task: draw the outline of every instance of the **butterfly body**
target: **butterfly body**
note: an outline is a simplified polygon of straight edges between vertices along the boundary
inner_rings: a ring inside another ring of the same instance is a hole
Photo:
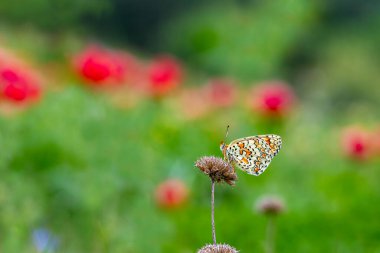
[[[220,147],[224,155],[224,159],[231,163],[235,164],[244,171],[249,174],[257,176],[264,172],[269,165],[274,156],[276,156],[280,149],[282,144],[281,136],[270,134],[267,135],[260,135],[242,138],[233,141],[228,145],[222,142]]]

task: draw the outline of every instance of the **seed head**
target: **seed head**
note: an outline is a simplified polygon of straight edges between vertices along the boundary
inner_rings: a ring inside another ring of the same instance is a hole
[[[216,245],[207,245],[202,248],[197,252],[199,253],[238,253],[238,251],[234,248],[227,244],[218,244]]]
[[[256,208],[258,211],[259,212],[266,215],[275,215],[279,214],[284,211],[285,206],[282,200],[277,197],[264,197],[260,199],[259,199],[256,204]]]
[[[237,176],[233,167],[227,162],[220,158],[219,158],[212,156],[204,156],[199,159],[195,162],[195,166],[199,168],[202,172],[209,176],[212,181],[219,183],[224,181],[226,183],[230,185],[234,185],[236,180],[237,180]]]

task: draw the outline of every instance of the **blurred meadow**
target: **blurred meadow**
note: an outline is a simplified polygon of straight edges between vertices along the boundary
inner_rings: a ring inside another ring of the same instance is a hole
[[[328,0],[238,0],[201,1],[169,0],[56,0],[0,0],[0,253],[44,252],[90,253],[191,253],[211,242],[210,205],[210,180],[193,165],[199,157],[211,155],[222,157],[219,145],[229,124],[230,130],[226,142],[243,137],[262,134],[279,134],[283,141],[282,149],[264,173],[258,177],[249,175],[237,169],[238,179],[235,186],[216,185],[215,210],[217,242],[230,244],[241,252],[289,252],[380,253],[380,5],[378,1]],[[275,201],[275,213],[266,208]],[[269,225],[273,231],[272,238],[268,239]],[[273,248],[266,247],[271,239]]]

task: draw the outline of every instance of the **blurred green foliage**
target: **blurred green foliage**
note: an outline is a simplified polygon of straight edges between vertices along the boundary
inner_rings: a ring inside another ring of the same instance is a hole
[[[220,155],[218,144],[222,136],[226,122],[231,123],[231,138],[266,132],[269,127],[264,124],[259,125],[241,107],[219,112],[207,118],[190,124],[173,116],[170,104],[147,101],[132,110],[125,111],[110,106],[103,98],[73,86],[63,92],[50,94],[41,104],[21,114],[0,120],[0,144],[3,151],[0,156],[1,185],[0,190],[0,211],[1,250],[5,252],[32,252],[31,231],[44,225],[60,237],[59,252],[191,252],[211,240],[209,195],[210,181],[193,166],[193,162],[202,155]],[[377,243],[379,221],[377,217],[380,207],[374,200],[380,197],[377,179],[380,175],[378,161],[365,164],[352,164],[344,161],[339,154],[337,137],[325,124],[315,128],[315,122],[306,120],[308,116],[302,114],[283,124],[272,125],[284,138],[284,146],[267,171],[259,178],[240,173],[236,187],[218,186],[216,193],[216,224],[218,241],[227,242],[245,252],[262,252],[266,219],[255,212],[253,208],[255,200],[266,194],[280,195],[287,203],[286,213],[278,218],[278,249],[282,252],[306,251],[311,252],[329,251],[334,248],[339,252],[376,252],[380,249]],[[191,189],[191,198],[187,205],[179,209],[165,211],[157,207],[153,198],[156,185],[164,179],[174,177],[184,180]]]
[[[307,32],[312,28],[317,16],[317,5],[313,1],[295,0],[288,0],[279,4],[275,1],[266,1],[259,4],[211,6],[203,9],[191,11],[174,22],[170,22],[163,30],[164,43],[163,48],[170,48],[174,53],[183,57],[195,66],[199,66],[211,74],[222,75],[232,75],[246,81],[271,77],[275,74],[279,74],[278,71],[283,59],[294,44]]]
[[[94,0],[90,1],[84,0],[58,0],[54,1],[44,0],[24,0],[21,2],[9,0],[2,0],[0,4],[0,12],[1,20],[21,24],[27,23],[28,24],[36,25],[54,32],[59,33],[59,29],[66,28],[66,29],[77,24],[87,16],[95,15],[99,15],[110,7],[108,0]]]
[[[47,98],[41,106],[14,118],[1,120],[1,145],[6,152],[2,152],[1,167],[3,181],[1,190],[2,230],[7,236],[2,239],[2,252],[30,252],[30,232],[38,226],[49,225],[52,230],[60,233],[63,252],[80,252],[97,250],[101,252],[124,252],[128,249],[143,252],[147,252],[144,236],[153,243],[161,239],[165,230],[165,220],[158,217],[156,208],[151,200],[154,184],[160,174],[160,169],[154,149],[146,141],[151,133],[153,114],[142,107],[143,112],[136,111],[126,114],[111,108],[98,99],[77,89],[72,89],[53,97]],[[157,228],[149,228],[149,224],[157,224]],[[13,241],[18,241],[16,249]],[[147,210],[142,215],[140,210]]]
[[[378,87],[379,73],[377,70],[380,66],[379,56],[380,51],[378,46],[380,42],[380,37],[377,29],[380,24],[380,18],[375,16],[370,16],[368,19],[356,24],[346,27],[345,26],[328,32],[325,37],[327,41],[318,49],[316,61],[302,72],[295,75],[295,79],[300,85],[301,90],[307,91],[308,95],[308,100],[324,108],[324,111],[336,115],[340,115],[348,119],[356,119],[365,120],[369,117],[379,117],[378,111],[374,111],[370,108],[378,108],[380,95]]]

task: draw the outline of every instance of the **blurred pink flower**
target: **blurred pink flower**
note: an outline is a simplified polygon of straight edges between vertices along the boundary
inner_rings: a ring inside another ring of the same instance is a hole
[[[186,88],[181,91],[178,97],[179,99],[180,107],[182,115],[186,117],[188,119],[196,119],[201,117],[205,115],[211,111],[210,102],[209,104],[208,98],[204,91],[202,89],[196,88]]]
[[[257,86],[253,88],[251,97],[250,98],[250,104],[253,109],[261,114],[265,116],[282,116],[287,114],[293,109],[295,102],[295,95],[291,87],[281,81],[271,81],[269,82],[262,83]]]
[[[205,90],[208,101],[210,102],[212,106],[219,108],[223,108],[227,107],[232,106],[235,101],[236,97],[236,90],[234,82],[230,80],[226,79],[211,79],[205,87]]]
[[[0,84],[1,96],[6,100],[15,102],[34,101],[40,97],[41,93],[41,89],[38,78],[32,73],[32,71],[25,66],[9,64],[5,63],[4,66],[0,66]]]
[[[25,104],[25,102],[31,102],[35,101],[39,99],[42,91],[41,86],[41,79],[37,72],[31,67],[22,59],[16,56],[11,52],[3,48],[0,48],[0,98],[3,100],[9,101],[14,103]]]
[[[131,55],[125,52],[109,50],[98,46],[88,46],[85,50],[74,57],[74,67],[76,72],[88,83],[96,86],[114,84],[122,84],[130,80],[137,67],[136,59]]]
[[[370,135],[367,131],[359,127],[354,126],[346,128],[342,132],[342,138],[341,140],[343,152],[347,157],[358,160],[364,160],[368,159],[371,155],[373,150]]]
[[[161,96],[166,94],[171,91],[175,88],[182,82],[182,78],[183,72],[181,67],[179,63],[173,58],[169,56],[161,56],[152,60],[147,69],[148,87],[150,93],[155,96]]]
[[[169,179],[159,184],[155,191],[155,198],[158,205],[162,207],[169,208],[173,208],[178,207],[185,203],[188,197],[188,189],[184,182],[182,180],[176,179]]]

